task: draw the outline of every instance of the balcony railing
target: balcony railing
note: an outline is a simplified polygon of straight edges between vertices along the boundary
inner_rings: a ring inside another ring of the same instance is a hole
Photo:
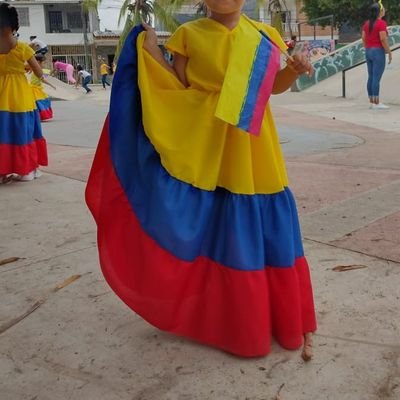
[[[72,5],[68,6],[60,5],[55,6],[49,5],[45,7],[45,17],[46,33],[84,33],[85,22],[84,17],[86,20],[86,25],[88,25],[88,18],[87,13],[83,14],[80,6]]]

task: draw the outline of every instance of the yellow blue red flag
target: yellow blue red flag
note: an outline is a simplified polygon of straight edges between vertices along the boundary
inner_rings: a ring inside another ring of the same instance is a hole
[[[266,106],[271,95],[275,77],[280,68],[280,49],[265,32],[258,30],[252,21],[245,17],[247,22],[236,35],[232,48],[225,77],[216,111],[215,116],[252,134],[258,135],[260,130]]]

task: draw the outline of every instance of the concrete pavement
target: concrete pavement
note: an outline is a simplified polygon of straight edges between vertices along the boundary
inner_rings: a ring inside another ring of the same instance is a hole
[[[400,54],[398,50],[393,53],[393,60],[392,64],[387,64],[381,83],[381,100],[386,104],[395,104],[400,105],[400,98],[397,85],[393,82],[399,82],[400,76]],[[367,66],[365,64],[346,72],[346,97],[350,99],[355,99],[360,100],[366,98],[366,84],[368,79]],[[307,90],[307,93],[316,93],[320,95],[326,95],[334,97],[338,97],[342,96],[342,74],[338,73],[314,86]]]
[[[399,107],[379,114],[364,109],[362,102],[346,101],[314,95],[288,93],[274,99],[274,107],[279,125],[292,188],[296,196],[302,221],[307,255],[311,264],[319,326],[315,339],[315,359],[309,364],[302,363],[299,352],[284,351],[276,345],[268,358],[242,360],[224,353],[156,330],[131,312],[107,287],[98,266],[95,227],[83,200],[85,183],[107,104],[107,94],[99,91],[92,98],[85,97],[74,102],[55,102],[56,119],[44,126],[49,145],[51,163],[44,176],[33,183],[17,183],[0,187],[0,260],[17,256],[21,259],[0,266],[1,287],[0,330],[0,391],[2,400],[64,400],[68,399],[97,400],[226,400],[273,400],[281,387],[280,397],[284,400],[374,400],[400,398],[400,252],[400,188],[400,127],[398,123]],[[342,265],[355,265],[361,268],[336,273],[333,268]]]

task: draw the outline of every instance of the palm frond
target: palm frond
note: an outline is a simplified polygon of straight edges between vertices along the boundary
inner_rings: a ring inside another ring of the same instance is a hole
[[[135,25],[137,24],[130,14],[127,16],[125,23],[124,28],[121,34],[117,47],[115,54],[115,59],[117,63],[117,61],[121,52],[123,46],[125,42],[128,35]]]
[[[175,5],[167,7],[163,7],[160,5],[158,1],[153,3],[154,11],[154,15],[156,19],[160,21],[160,23],[164,26],[167,31],[173,32],[176,30],[179,25],[179,21],[174,17],[176,10]]]
[[[152,2],[150,1],[143,1],[140,8],[137,8],[135,11],[136,14],[139,14],[140,20],[142,22],[144,22],[150,24],[151,22],[151,18],[154,13],[154,7]]]
[[[157,3],[162,7],[167,7],[176,10],[180,8],[184,5],[188,3],[191,3],[187,0],[155,0],[155,3]]]
[[[286,0],[256,0],[256,8],[257,12],[261,7],[267,6],[268,13],[285,10],[287,11],[288,9],[286,2]]]
[[[126,19],[123,30],[120,37],[116,52],[116,58],[118,58],[124,42],[130,31],[134,26],[143,22],[150,23],[153,16],[170,32],[174,32],[179,25],[179,21],[175,17],[176,13],[182,6],[191,2],[187,0],[124,0],[120,12],[118,21],[119,25],[126,16]],[[102,1],[100,0],[84,0],[87,1]]]
[[[207,6],[204,0],[200,0],[195,6],[196,10],[196,14],[199,16],[207,16],[208,10]]]
[[[281,0],[282,2],[282,7],[285,11],[289,11],[286,1],[287,0]]]
[[[103,0],[83,0],[82,5],[84,10],[87,11],[93,10],[97,10],[102,1]]]
[[[268,3],[268,10],[270,14],[274,13],[275,12],[281,12],[282,10],[281,0],[269,0]]]
[[[265,6],[267,0],[257,0],[256,3],[256,11],[259,11],[261,7]]]
[[[121,7],[118,20],[118,25],[119,25],[124,17],[125,17],[128,10],[131,4],[131,0],[124,0],[124,1]]]

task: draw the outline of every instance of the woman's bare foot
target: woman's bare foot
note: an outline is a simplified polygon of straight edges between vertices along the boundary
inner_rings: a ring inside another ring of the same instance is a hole
[[[311,332],[304,334],[304,342],[303,346],[302,355],[303,360],[307,362],[311,360],[313,356],[313,343],[312,334]]]

